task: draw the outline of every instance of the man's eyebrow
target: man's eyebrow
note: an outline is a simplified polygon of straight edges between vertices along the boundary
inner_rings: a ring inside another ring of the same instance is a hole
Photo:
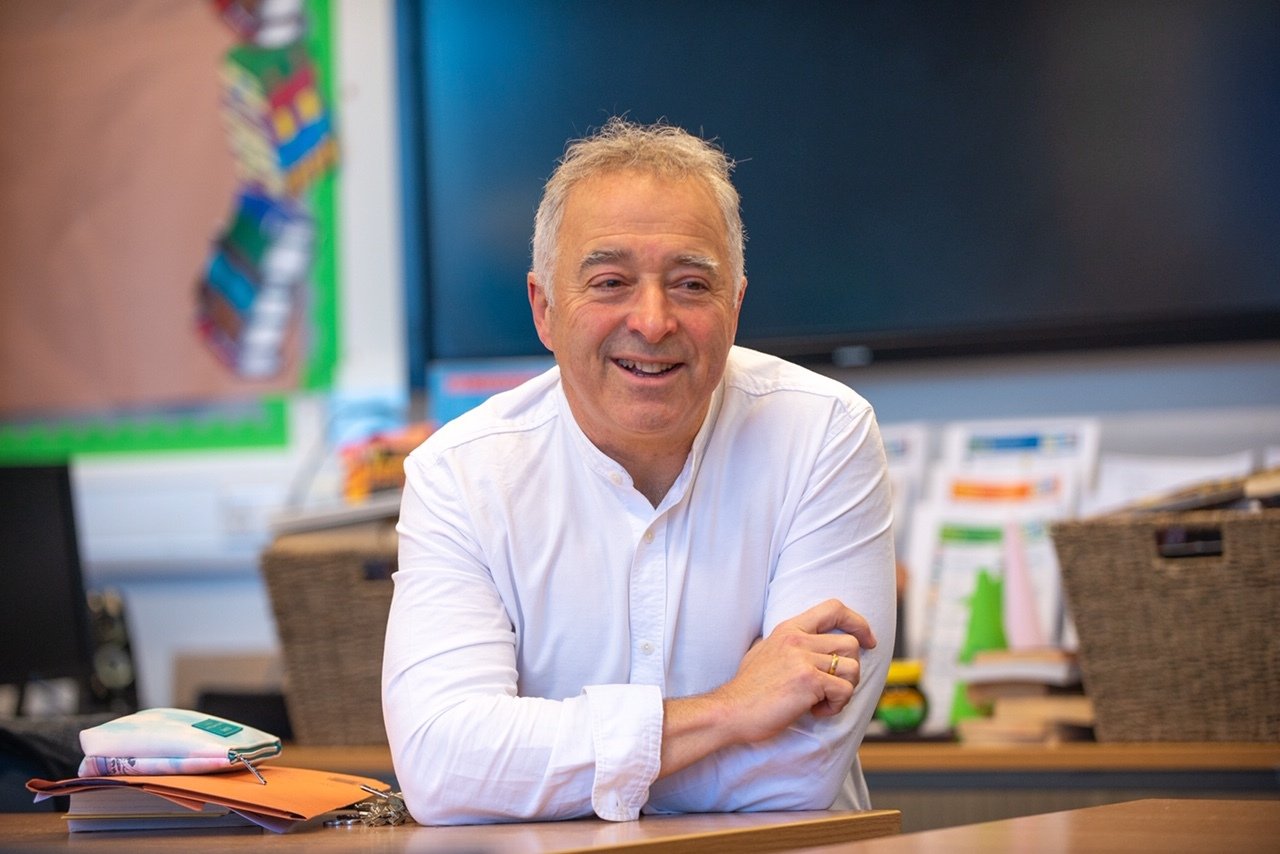
[[[632,253],[624,249],[601,249],[590,252],[583,257],[579,265],[579,272],[585,271],[593,267],[628,260],[632,257]]]
[[[691,254],[687,254],[676,257],[677,265],[681,267],[691,267],[703,270],[709,273],[716,273],[720,268],[720,263],[714,258],[710,256]]]

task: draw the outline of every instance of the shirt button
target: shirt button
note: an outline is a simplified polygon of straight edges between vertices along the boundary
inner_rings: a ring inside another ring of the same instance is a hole
[[[621,485],[622,481],[621,475],[617,473],[614,473],[610,475],[611,482],[616,486]]]
[[[652,543],[654,539],[654,535],[652,531],[645,531],[644,538],[645,543]]]
[[[640,647],[642,652],[646,655],[652,654],[654,650],[653,644],[649,642],[643,642]]]

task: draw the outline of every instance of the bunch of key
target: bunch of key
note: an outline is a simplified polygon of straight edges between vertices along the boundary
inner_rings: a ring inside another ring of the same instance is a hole
[[[401,792],[381,791],[362,784],[361,789],[375,796],[355,805],[362,823],[367,826],[399,825],[411,820]]]
[[[331,827],[348,826],[360,824],[366,826],[400,825],[412,820],[409,814],[401,792],[381,791],[366,785],[361,785],[361,789],[373,796],[352,806],[355,812],[343,812],[326,821],[325,825]]]

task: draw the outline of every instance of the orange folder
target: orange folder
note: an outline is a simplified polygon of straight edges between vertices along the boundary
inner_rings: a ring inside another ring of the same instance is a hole
[[[264,786],[249,770],[213,774],[177,775],[79,777],[55,781],[36,779],[29,780],[26,787],[36,794],[36,801],[92,789],[121,786],[137,788],[195,810],[208,803],[221,805],[272,831],[283,832],[301,822],[369,798],[371,794],[361,786],[367,786],[378,791],[389,791],[387,784],[375,779],[324,771],[261,764],[257,770],[267,782]]]

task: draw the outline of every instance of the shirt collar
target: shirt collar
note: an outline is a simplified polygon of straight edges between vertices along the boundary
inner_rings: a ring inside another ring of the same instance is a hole
[[[696,435],[682,470],[657,509],[662,510],[680,500],[695,477],[714,429],[723,402],[726,380],[723,376],[711,395],[707,413]],[[562,379],[558,381],[556,393],[559,415],[589,467],[599,475],[616,482],[620,476],[626,484],[632,485],[631,477],[623,466],[601,451],[586,435],[574,417],[565,393]]]

